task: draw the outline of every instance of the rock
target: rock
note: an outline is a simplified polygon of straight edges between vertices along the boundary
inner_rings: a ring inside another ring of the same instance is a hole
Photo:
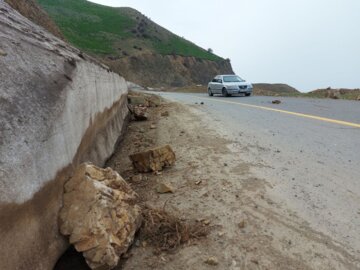
[[[281,104],[281,101],[279,100],[274,100],[273,99],[272,104]]]
[[[166,117],[170,116],[169,115],[169,112],[167,111],[165,111],[161,113],[161,116]]]
[[[169,184],[163,183],[161,183],[157,185],[156,189],[157,193],[163,194],[166,193],[173,193],[174,191],[174,190]]]
[[[244,229],[246,227],[246,223],[244,220],[242,221],[238,224],[238,226],[240,229]]]
[[[159,147],[148,150],[147,151],[134,154],[129,157],[132,162],[134,167],[137,171],[142,172],[161,171],[164,167],[174,165],[176,158],[175,154],[170,146],[166,144],[166,146]]]
[[[65,192],[63,198],[63,206],[60,212],[60,231],[63,235],[68,236],[70,243],[74,245],[76,250],[83,253],[87,263],[91,269],[113,269],[118,263],[119,259],[122,254],[126,253],[134,238],[136,232],[140,226],[142,221],[141,210],[134,202],[137,197],[137,195],[119,174],[109,168],[102,169],[90,164],[83,164],[78,167],[73,176],[65,185]]]
[[[150,95],[152,96],[147,96],[146,99],[148,103],[148,106],[151,107],[157,107],[161,105],[161,99],[160,97],[155,95]]]
[[[200,185],[202,182],[202,180],[198,180],[200,181],[197,181],[196,180],[195,185]]]
[[[203,224],[207,226],[210,225],[211,221],[207,219],[203,221]]]
[[[150,129],[156,129],[156,125],[152,124],[151,126],[150,124]]]
[[[147,108],[142,106],[136,106],[134,107],[133,108],[133,112],[132,110],[135,120],[138,121],[146,121],[148,118],[147,112]]]
[[[0,50],[0,56],[7,56],[7,53],[1,49]]]
[[[148,103],[146,99],[144,98],[146,97],[140,96],[128,95],[128,103],[132,105],[139,105],[148,106]]]
[[[219,264],[218,259],[215,257],[209,257],[209,258],[205,260],[205,263],[209,265],[215,266]]]
[[[204,105],[204,102],[199,103],[202,105]]]
[[[139,183],[143,181],[144,180],[143,175],[139,174],[137,175],[135,175],[131,177],[131,181],[135,183]]]

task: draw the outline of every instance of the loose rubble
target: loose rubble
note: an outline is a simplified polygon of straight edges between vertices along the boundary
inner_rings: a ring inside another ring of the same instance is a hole
[[[139,172],[154,172],[161,171],[165,167],[171,166],[175,163],[176,159],[175,154],[169,144],[164,146],[155,148],[142,152],[131,155],[129,157],[132,162],[135,169]]]
[[[1,49],[0,50],[0,56],[7,56],[7,53]]]
[[[148,119],[147,108],[148,107],[139,106],[135,106],[132,111],[135,119],[137,121],[146,121]]]
[[[168,184],[164,183],[159,183],[156,188],[157,193],[163,194],[168,193],[174,193],[174,191],[173,187]]]
[[[79,166],[74,175],[65,185],[65,190],[63,202],[63,206],[60,212],[60,230],[63,235],[69,236],[69,240],[78,252],[82,252],[90,269],[111,269],[118,264],[120,256],[126,252],[133,241],[135,233],[141,225],[142,220],[141,209],[135,202],[137,195],[119,174],[109,168],[102,169],[90,164],[85,163]]]
[[[209,258],[205,260],[205,263],[209,265],[215,266],[219,264],[218,259],[215,257],[209,257]]]

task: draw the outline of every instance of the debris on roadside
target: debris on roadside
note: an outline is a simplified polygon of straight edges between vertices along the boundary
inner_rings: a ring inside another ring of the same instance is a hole
[[[272,104],[280,104],[283,103],[279,100],[274,100],[273,99]]]
[[[0,50],[0,56],[7,56],[7,53],[1,49]]]
[[[134,116],[135,120],[140,121],[146,121],[148,119],[147,108],[145,107],[139,106],[135,106],[134,109]]]
[[[145,207],[143,210],[143,225],[140,230],[139,238],[143,241],[145,241],[156,248],[158,252],[172,251],[182,245],[190,243],[191,241],[206,237],[210,231],[210,227],[205,227],[191,220],[183,220],[163,210],[157,209],[153,209],[149,207]]]
[[[174,193],[174,191],[173,187],[168,184],[164,183],[159,183],[156,188],[157,193],[161,194],[170,193]]]
[[[212,257],[207,258],[205,261],[206,264],[213,266],[215,266],[219,264],[219,262],[217,258],[212,256]]]
[[[167,167],[171,166],[175,163],[176,159],[175,153],[169,145],[159,147],[150,149],[146,151],[130,155],[129,157],[132,162],[135,169],[139,172],[153,172],[162,171],[163,167]]]
[[[244,229],[246,227],[246,223],[245,220],[242,220],[238,225],[238,226],[240,229]]]
[[[169,116],[169,112],[167,111],[165,111],[161,113],[161,116],[164,117],[168,117]]]
[[[59,220],[60,232],[64,235],[69,237],[69,241],[75,248],[78,252],[82,252],[88,265],[92,269],[112,269],[117,265],[122,254],[126,253],[134,238],[135,234],[140,227],[142,222],[141,208],[133,202],[137,199],[137,195],[120,175],[110,168],[102,169],[90,164],[85,163],[79,166],[72,177],[64,186],[63,206],[60,211]]]
[[[135,106],[137,105],[141,105],[145,107],[149,106],[149,104],[145,98],[144,96],[138,96],[132,95],[128,95],[128,103]]]

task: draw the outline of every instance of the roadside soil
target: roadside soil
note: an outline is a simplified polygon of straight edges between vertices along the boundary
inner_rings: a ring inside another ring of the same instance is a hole
[[[150,116],[148,121],[130,123],[124,139],[106,165],[119,172],[122,177],[128,181],[139,196],[141,204],[163,211],[183,222],[196,222],[195,226],[207,228],[209,233],[206,237],[195,238],[172,250],[160,251],[151,243],[143,240],[140,233],[129,251],[116,269],[131,270],[159,269],[163,270],[194,269],[200,270],[205,269],[287,269],[360,269],[360,260],[350,253],[338,243],[329,237],[311,228],[307,222],[299,218],[295,213],[276,202],[271,196],[272,185],[266,180],[256,177],[255,173],[259,166],[270,166],[270,165],[246,162],[244,157],[257,153],[244,142],[235,142],[224,138],[219,130],[215,130],[212,121],[205,113],[198,109],[201,104],[187,106],[176,103],[165,102],[161,106],[149,109]],[[133,168],[128,155],[150,148],[170,144],[178,157],[175,165],[159,173],[138,174]],[[86,269],[78,256],[70,251],[70,262],[63,265],[74,266],[59,269]],[[174,193],[160,194],[155,191],[158,183],[166,183],[174,187]],[[169,116],[161,116],[165,111],[169,112]],[[77,260],[82,266],[73,263]]]
[[[310,228],[307,222],[301,219],[294,213],[273,201],[267,191],[272,189],[271,184],[264,179],[256,178],[252,172],[262,165],[245,162],[242,157],[250,154],[247,150],[245,141],[241,147],[233,147],[235,142],[223,138],[217,130],[213,130],[211,120],[198,109],[198,105],[186,106],[175,103],[166,103],[150,110],[150,120],[143,122],[131,122],[128,131],[123,141],[107,164],[129,181],[143,202],[154,208],[162,209],[184,221],[195,220],[203,226],[208,226],[211,232],[207,237],[194,240],[170,252],[159,252],[151,245],[138,239],[118,269],[287,269],[360,269],[359,259],[350,254],[331,238]],[[158,174],[143,174],[143,179],[140,183],[131,181],[135,173],[127,155],[165,144],[170,144],[177,155],[176,165]],[[169,183],[175,190],[173,194],[158,194],[155,187],[159,183]],[[217,262],[212,265],[205,263],[210,257],[215,257]],[[160,116],[165,111],[169,111],[169,116]],[[150,128],[153,124],[157,128]]]

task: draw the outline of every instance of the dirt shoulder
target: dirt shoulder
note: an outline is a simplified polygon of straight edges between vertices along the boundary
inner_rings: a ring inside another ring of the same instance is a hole
[[[211,120],[194,107],[181,105],[174,103],[168,103],[150,110],[150,120],[143,122],[131,122],[126,136],[107,165],[118,171],[129,182],[139,195],[142,201],[151,207],[163,209],[182,220],[196,220],[203,226],[207,226],[211,229],[208,237],[195,240],[170,252],[159,252],[150,244],[138,239],[119,269],[280,269],[359,269],[360,265],[359,259],[355,257],[330,238],[312,229],[294,213],[273,201],[267,191],[273,187],[266,180],[255,177],[252,173],[259,164],[246,163],[240,156],[250,154],[239,152],[232,141],[222,138],[218,132],[212,129]],[[137,181],[128,155],[151,147],[170,144],[177,155],[176,165],[165,170],[160,174],[143,174],[141,181]],[[157,194],[156,189],[157,183],[169,183],[175,190],[173,194]],[[218,263],[212,266],[204,262],[214,256]],[[165,111],[169,111],[169,116],[160,116]]]

